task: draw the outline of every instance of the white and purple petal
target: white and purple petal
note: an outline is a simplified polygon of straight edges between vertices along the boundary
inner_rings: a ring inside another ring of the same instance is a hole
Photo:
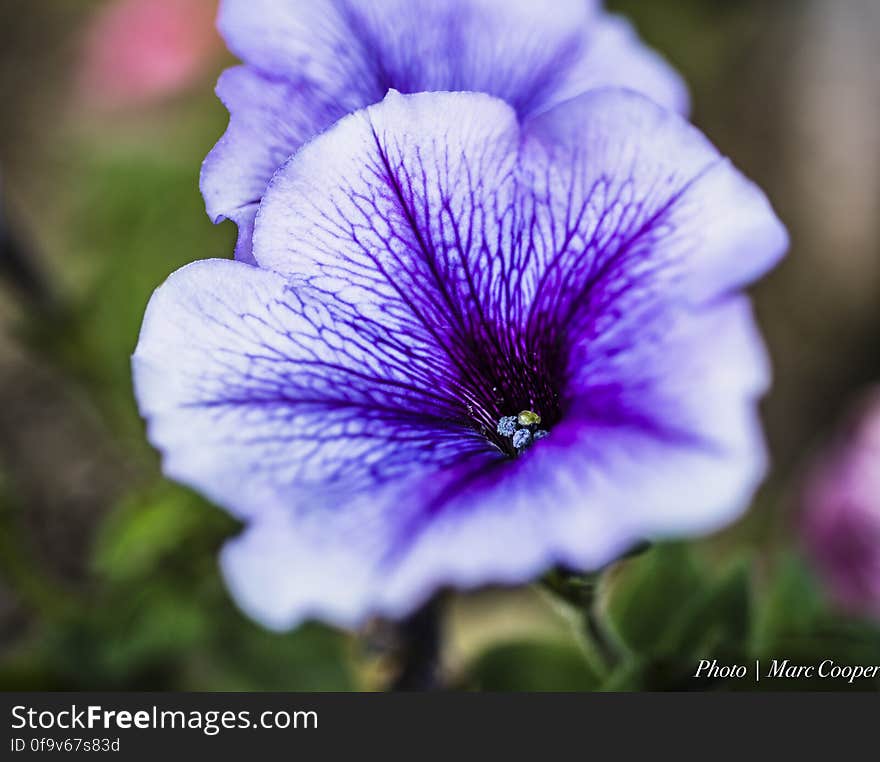
[[[239,232],[235,258],[252,264],[252,238],[254,220],[269,179],[278,167],[302,144],[337,120],[346,111],[321,91],[305,81],[294,83],[285,79],[274,78],[248,67],[240,66],[226,70],[218,81],[216,93],[230,112],[230,123],[225,133],[206,158],[201,169],[200,185],[208,213],[214,224],[228,218],[237,224]]]
[[[309,500],[311,504],[330,499],[337,484],[348,499],[352,492],[411,477],[423,462],[430,471],[472,459],[481,452],[500,458],[484,438],[469,430],[466,405],[457,398],[457,378],[445,364],[423,360],[436,348],[412,335],[386,333],[366,312],[356,324],[329,293],[314,287],[295,286],[277,273],[226,260],[202,260],[175,272],[150,300],[133,363],[135,389],[142,415],[149,421],[148,437],[164,455],[165,474],[195,488],[240,517],[252,518]]]
[[[350,110],[379,101],[390,88],[406,92],[465,90],[487,92],[507,101],[523,114],[545,100],[582,53],[584,42],[598,15],[594,0],[555,0],[552,13],[533,0],[367,0],[222,0],[218,25],[231,50],[246,62],[263,71],[295,81],[306,78],[347,104]]]
[[[523,128],[525,139],[519,162],[526,186],[522,213],[528,215],[531,234],[519,251],[519,256],[532,264],[531,272],[541,278],[524,284],[532,301],[532,329],[564,312],[573,321],[605,309],[601,300],[614,300],[623,294],[645,306],[657,298],[686,297],[695,303],[711,301],[753,281],[777,264],[788,246],[788,234],[773,212],[764,193],[726,160],[700,131],[675,114],[657,106],[636,93],[610,89],[592,91],[567,102],[528,122]]]
[[[622,16],[610,14],[597,14],[594,21],[585,31],[581,54],[555,88],[545,107],[551,106],[594,89],[618,87],[645,94],[658,104],[683,115],[690,113],[690,95],[686,83],[673,67],[656,51],[644,43],[631,23]]]

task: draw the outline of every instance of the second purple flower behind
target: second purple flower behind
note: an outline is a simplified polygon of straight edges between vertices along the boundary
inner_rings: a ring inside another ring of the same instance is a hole
[[[659,55],[645,46],[625,19],[603,12],[599,0],[556,0],[549,4],[526,0],[221,0],[219,27],[231,50],[246,63],[223,73],[216,90],[230,112],[229,128],[205,161],[200,181],[208,212],[215,222],[232,218],[240,228],[235,258],[254,264],[251,237],[259,203],[275,170],[304,143],[348,113],[381,101],[390,88],[405,93],[448,91],[481,91],[507,101],[523,121],[569,98],[602,86],[619,86],[645,93],[658,103],[683,113],[688,109],[688,95],[683,81]]]

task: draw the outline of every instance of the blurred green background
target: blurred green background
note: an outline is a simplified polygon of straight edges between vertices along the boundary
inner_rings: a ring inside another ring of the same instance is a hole
[[[163,480],[133,403],[128,365],[147,298],[172,270],[197,258],[231,256],[235,228],[209,224],[197,186],[200,161],[225,128],[227,114],[212,92],[216,75],[232,61],[211,31],[212,0],[187,1],[197,54],[163,90],[108,96],[111,86],[84,75],[98,17],[115,1],[0,0],[0,195],[26,262],[2,262],[0,318],[0,689],[339,690],[382,688],[394,667],[379,626],[351,635],[312,624],[284,636],[263,631],[237,611],[221,585],[215,557],[224,540],[238,531],[234,521],[190,492]],[[644,36],[680,69],[692,87],[695,120],[716,144],[765,189],[793,235],[788,261],[755,289],[756,308],[774,359],[776,383],[764,407],[775,470],[746,518],[724,534],[683,546],[660,547],[621,563],[600,582],[596,594],[605,634],[596,642],[569,604],[539,587],[450,597],[444,620],[443,672],[451,686],[470,689],[847,688],[841,683],[759,684],[690,680],[699,658],[750,663],[756,657],[880,664],[879,626],[837,613],[809,568],[795,532],[799,482],[805,466],[861,391],[880,378],[880,129],[880,5],[873,0],[617,0],[608,6],[629,15]]]

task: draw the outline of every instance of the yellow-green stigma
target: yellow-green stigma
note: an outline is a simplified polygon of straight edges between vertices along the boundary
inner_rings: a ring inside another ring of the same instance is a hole
[[[542,418],[536,413],[529,410],[524,410],[519,413],[517,417],[517,423],[521,426],[531,426],[540,424]]]

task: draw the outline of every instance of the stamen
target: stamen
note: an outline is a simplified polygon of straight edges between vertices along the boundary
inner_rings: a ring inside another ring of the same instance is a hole
[[[507,437],[512,437],[516,431],[517,427],[517,416],[503,416],[498,422],[496,430],[498,434]]]
[[[515,454],[519,454],[526,450],[532,443],[548,436],[549,432],[543,429],[536,429],[541,420],[541,416],[533,411],[526,410],[521,412],[516,416],[504,416],[499,419],[496,428],[497,433],[503,437],[510,439],[510,444]]]
[[[512,442],[517,451],[523,450],[524,448],[528,447],[532,440],[532,433],[526,428],[522,428],[513,433]]]

